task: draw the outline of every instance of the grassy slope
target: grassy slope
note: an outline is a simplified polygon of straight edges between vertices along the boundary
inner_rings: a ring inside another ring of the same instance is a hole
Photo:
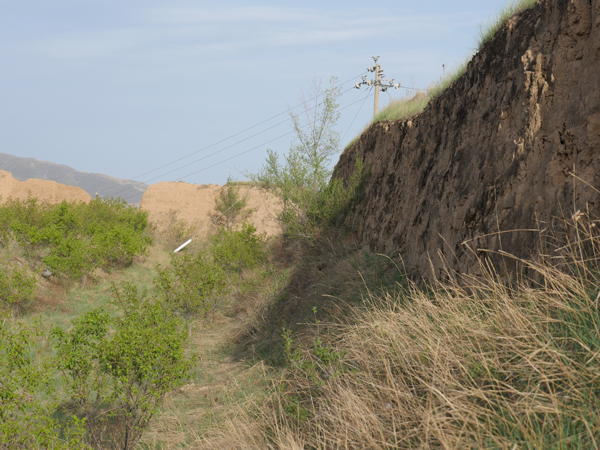
[[[231,411],[227,419],[192,448],[236,449],[279,448],[379,448],[529,448],[533,449],[592,448],[600,441],[600,313],[598,306],[600,275],[600,237],[593,223],[582,221],[565,225],[573,239],[561,242],[565,264],[558,268],[546,262],[525,261],[534,279],[523,279],[509,286],[482,264],[483,277],[434,284],[422,288],[406,283],[397,267],[385,256],[370,254],[352,244],[351,240],[325,239],[318,246],[298,255],[301,260],[287,285],[252,332],[253,347],[242,338],[240,347],[284,369],[269,398]],[[286,353],[281,326],[293,329],[287,340],[292,350]]]
[[[600,236],[594,227],[581,221],[570,225],[574,240],[565,243],[565,256],[572,262],[559,270],[546,264],[530,263],[531,270],[539,274],[536,285],[524,283],[509,288],[493,274],[461,284],[439,283],[421,289],[407,282],[393,256],[373,254],[358,246],[351,235],[327,234],[315,245],[295,246],[272,252],[275,268],[268,266],[246,274],[231,295],[221,300],[214,321],[195,320],[190,327],[191,345],[202,356],[187,385],[170,394],[139,447],[149,449],[186,448],[241,449],[282,448],[333,448],[342,441],[342,448],[515,448],[592,448],[600,433],[600,317],[598,302]],[[148,257],[87,287],[73,289],[67,298],[58,296],[41,308],[44,321],[68,327],[71,320],[93,307],[105,304],[111,281],[134,280],[140,288],[151,287],[155,264],[168,262],[170,247],[154,246]],[[287,341],[284,337],[283,326],[292,331]],[[286,355],[286,342],[292,346]]]
[[[189,325],[191,349],[199,354],[199,361],[186,385],[168,395],[161,411],[143,437],[140,448],[155,449],[188,448],[219,422],[221,417],[233,406],[264,397],[272,371],[263,364],[244,360],[234,356],[232,340],[244,327],[250,313],[271,291],[271,279],[265,280],[265,272],[271,275],[272,269],[266,267],[245,275],[235,288],[233,294],[220,300],[214,318],[193,320]],[[83,285],[76,284],[67,293],[61,285],[51,282],[41,282],[36,301],[20,314],[20,320],[30,324],[39,316],[45,326],[55,325],[67,330],[71,328],[71,322],[92,309],[102,306],[110,310],[111,283],[132,282],[141,290],[152,290],[156,264],[168,265],[173,246],[163,241],[150,247],[147,257],[137,258],[131,266],[110,274],[100,271],[96,271],[96,279],[88,278]],[[0,257],[13,262],[25,261],[17,246],[10,251],[3,249]],[[62,386],[57,373],[56,386],[60,391]]]

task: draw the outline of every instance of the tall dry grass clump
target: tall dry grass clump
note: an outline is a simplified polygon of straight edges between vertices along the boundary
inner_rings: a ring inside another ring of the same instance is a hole
[[[508,287],[482,260],[483,277],[434,284],[426,289],[413,287],[408,290],[376,295],[366,293],[367,306],[356,308],[347,323],[327,326],[319,322],[313,326],[314,345],[308,347],[294,343],[292,335],[287,337],[288,368],[268,403],[254,406],[253,413],[232,421],[220,439],[201,442],[201,448],[345,449],[440,448],[555,449],[595,449],[600,445],[600,237],[593,222],[584,225],[579,216],[566,235],[568,240],[549,257],[533,261],[522,261],[535,276]]]

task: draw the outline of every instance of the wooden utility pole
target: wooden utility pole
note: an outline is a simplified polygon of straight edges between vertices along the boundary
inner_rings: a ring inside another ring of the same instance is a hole
[[[386,92],[388,88],[398,89],[401,87],[400,83],[393,84],[394,79],[390,80],[385,79],[386,83],[382,84],[383,71],[378,63],[377,63],[379,56],[372,56],[373,60],[375,61],[375,65],[366,69],[370,72],[375,72],[375,79],[366,81],[366,76],[362,76],[362,81],[355,84],[354,87],[358,89],[363,85],[366,85],[375,88],[374,97],[374,116],[378,114],[379,104],[379,93],[380,87],[382,92]]]
[[[374,103],[374,118],[378,113],[379,103],[380,73],[380,66],[377,62],[378,58],[378,56],[374,57],[373,58],[375,62],[375,80]]]

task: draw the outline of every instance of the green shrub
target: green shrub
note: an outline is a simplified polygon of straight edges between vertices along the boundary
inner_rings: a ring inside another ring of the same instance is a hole
[[[51,331],[57,350],[57,362],[68,390],[73,398],[73,412],[85,420],[89,441],[96,447],[128,450],[135,447],[152,417],[156,414],[167,393],[185,381],[194,359],[186,354],[187,333],[181,320],[171,314],[162,301],[139,292],[132,284],[125,283],[120,286],[113,285],[113,304],[120,314],[112,318],[102,309],[92,310],[73,323],[73,328],[68,333],[56,327]]]
[[[215,198],[215,223],[224,225],[228,230],[232,230],[236,222],[245,220],[255,210],[247,208],[248,197],[240,197],[239,191],[240,187],[239,183],[229,176],[226,184]]]
[[[0,240],[4,245],[12,238],[23,248],[34,269],[41,261],[67,283],[80,279],[98,267],[108,268],[121,267],[131,263],[134,256],[144,254],[151,240],[144,232],[147,226],[147,213],[131,206],[121,200],[96,198],[88,203],[64,201],[57,205],[52,205],[32,199],[26,201],[10,200],[4,205],[0,206],[0,223],[3,227],[0,236]]]
[[[339,151],[339,133],[334,129],[340,116],[337,100],[340,94],[340,88],[335,86],[337,79],[332,76],[330,88],[322,91],[319,79],[313,81],[311,96],[322,99],[315,107],[309,106],[302,95],[302,101],[308,121],[309,131],[305,131],[306,126],[300,123],[300,116],[290,112],[295,138],[281,163],[278,154],[268,148],[268,158],[258,173],[247,175],[263,189],[267,190],[281,200],[283,208],[279,217],[285,234],[290,237],[314,237],[315,225],[308,216],[315,198],[327,188],[332,174],[330,167],[331,157]]]
[[[144,254],[149,244],[153,241],[144,233],[148,225],[148,213],[127,204],[124,200],[95,198],[87,204],[81,203],[76,205],[81,222],[81,234],[89,239],[90,251],[96,265],[105,268],[123,267],[131,263],[135,256]]]
[[[46,227],[50,205],[45,202],[39,202],[34,197],[24,201],[9,199],[6,204],[1,206],[0,209],[4,218],[6,230],[4,235],[13,239],[26,251],[27,256],[34,267],[39,260],[44,250],[47,246],[45,241],[47,240],[43,231]]]
[[[245,269],[253,269],[268,259],[267,253],[265,249],[265,237],[256,233],[256,227],[246,222],[242,226],[241,230],[236,230],[221,228],[217,234],[211,238],[211,244],[210,249],[215,262],[221,267],[229,273],[235,272],[239,274]]]
[[[13,266],[11,263],[0,263],[0,304],[8,305],[10,307],[24,307],[33,300],[35,290],[37,283],[35,277],[27,272],[25,269]]]
[[[0,317],[0,448],[13,450],[38,448],[51,449],[83,449],[88,448],[81,440],[83,432],[81,422],[77,420],[59,423],[51,417],[58,403],[51,377],[52,370],[48,360],[43,359],[34,339],[42,337],[44,333],[39,322],[29,326],[14,322],[6,317]]]
[[[227,278],[222,268],[211,259],[202,253],[195,256],[188,254],[174,256],[171,262],[171,268],[164,269],[159,266],[157,270],[158,275],[155,280],[155,286],[162,300],[171,310],[182,314],[188,320],[194,315],[202,314],[206,316],[210,310],[214,308],[215,299],[227,290]]]

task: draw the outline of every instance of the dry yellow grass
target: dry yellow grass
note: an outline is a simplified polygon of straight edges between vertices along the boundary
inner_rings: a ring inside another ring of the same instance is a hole
[[[562,247],[554,251],[552,260],[523,261],[536,276],[509,287],[482,261],[483,277],[435,284],[426,289],[413,286],[407,293],[367,294],[368,304],[355,310],[345,323],[313,326],[314,345],[300,347],[288,360],[289,367],[267,403],[248,405],[213,438],[199,441],[195,448],[246,449],[368,449],[414,448],[595,449],[600,441],[600,276],[599,272],[600,238],[593,223],[584,224],[579,216],[566,233]]]

